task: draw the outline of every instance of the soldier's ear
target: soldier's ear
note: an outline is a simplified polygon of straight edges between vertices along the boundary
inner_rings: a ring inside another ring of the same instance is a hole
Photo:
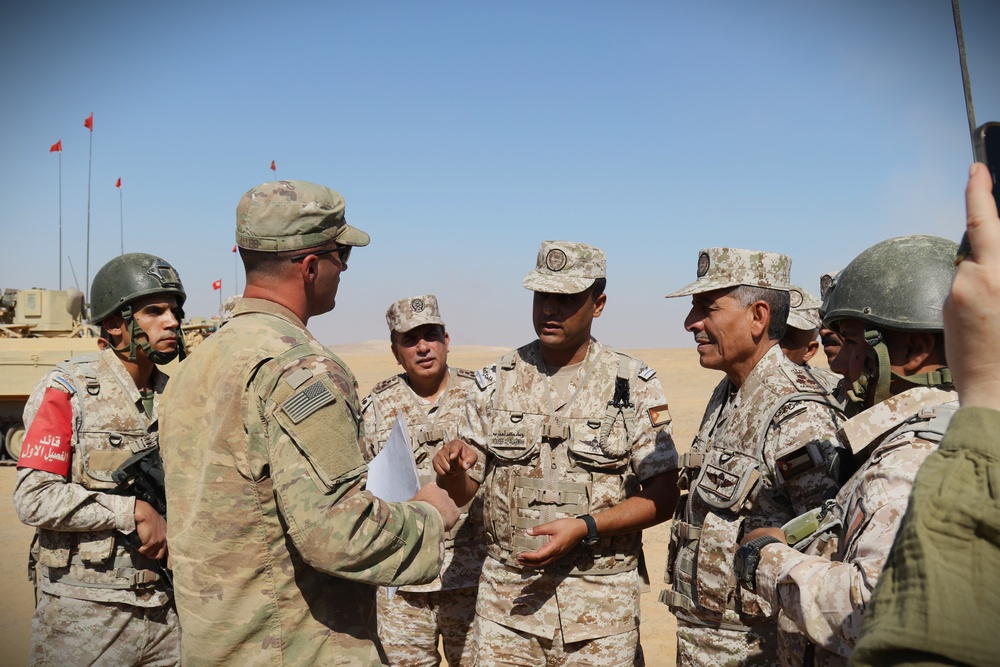
[[[816,354],[820,347],[819,342],[813,338],[807,345],[805,351],[803,355],[803,362],[807,362]]]
[[[771,313],[770,306],[766,301],[757,300],[748,307],[752,315],[751,332],[755,339],[766,336],[769,326]]]

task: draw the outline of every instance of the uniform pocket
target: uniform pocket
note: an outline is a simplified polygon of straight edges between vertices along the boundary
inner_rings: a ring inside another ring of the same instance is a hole
[[[743,523],[742,517],[731,520],[724,519],[713,513],[708,513],[702,525],[697,555],[695,584],[698,604],[719,614],[723,613],[731,597],[735,592],[735,576],[733,568],[733,561]]]

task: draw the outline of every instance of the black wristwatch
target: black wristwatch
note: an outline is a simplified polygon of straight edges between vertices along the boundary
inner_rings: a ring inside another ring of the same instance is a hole
[[[585,521],[588,531],[587,536],[581,540],[581,545],[588,547],[593,547],[598,543],[599,539],[595,520],[591,515],[587,514],[576,517]]]
[[[738,548],[734,557],[734,571],[737,581],[743,586],[751,591],[755,591],[756,585],[756,571],[760,561],[760,550],[767,545],[781,542],[777,538],[765,535],[757,538]]]

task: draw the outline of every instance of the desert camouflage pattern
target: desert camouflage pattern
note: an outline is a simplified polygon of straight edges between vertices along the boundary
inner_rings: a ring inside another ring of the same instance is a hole
[[[468,437],[486,450],[486,475],[483,485],[489,556],[484,564],[476,615],[533,636],[552,639],[561,631],[565,642],[578,642],[629,632],[638,627],[640,580],[638,569],[642,533],[602,538],[594,548],[578,547],[542,572],[519,567],[515,554],[541,547],[545,538],[528,536],[525,529],[559,518],[601,512],[636,494],[642,482],[678,467],[666,401],[656,373],[634,358],[612,350],[592,339],[587,355],[570,381],[564,397],[555,396],[537,340],[503,357],[496,365],[480,371],[483,404],[475,414],[485,417]],[[628,415],[609,408],[619,371],[629,378],[630,400],[635,407]]]
[[[239,247],[262,252],[275,252],[313,248],[335,241],[340,245],[365,246],[371,241],[368,234],[347,224],[345,217],[345,201],[339,193],[327,187],[303,181],[282,180],[258,185],[245,193],[237,206],[236,242]]]
[[[783,545],[769,545],[761,551],[762,558],[757,570],[757,592],[792,623],[781,622],[780,629],[791,628],[806,636],[781,637],[782,665],[800,664],[806,638],[815,644],[815,655],[826,665],[846,665],[859,636],[862,619],[908,505],[908,499],[919,467],[938,446],[940,435],[928,437],[922,427],[942,405],[957,408],[958,393],[930,387],[917,387],[896,395],[843,423],[840,434],[854,452],[872,452],[837,495],[836,502],[842,521],[829,535],[819,536],[803,553]]]
[[[772,346],[738,389],[725,378],[714,392],[690,452],[683,457],[679,484],[683,492],[674,521],[665,579],[673,588],[660,596],[678,618],[678,656],[689,656],[680,664],[713,665],[747,659],[747,664],[773,664],[777,655],[758,654],[758,646],[774,647],[774,610],[768,601],[736,586],[732,561],[741,536],[758,527],[780,525],[819,504],[838,488],[840,448],[835,435],[843,416],[825,391],[803,368],[786,359],[777,345]],[[718,633],[718,628],[734,632]],[[694,644],[683,645],[691,637]]]
[[[32,624],[31,664],[35,666],[62,667],[73,665],[142,666],[149,667],[175,667],[180,665],[180,629],[173,604],[150,608],[101,603],[51,595],[43,592],[39,596]]]
[[[377,638],[373,584],[402,585],[432,581],[439,573],[444,528],[439,513],[428,503],[385,503],[365,491],[366,471],[360,443],[361,417],[355,377],[341,361],[312,337],[292,312],[270,301],[243,298],[230,322],[200,346],[198,353],[183,363],[164,396],[161,413],[161,438],[171,516],[168,531],[178,612],[182,627],[182,659],[185,665],[259,665],[384,664],[385,657]]]
[[[381,451],[388,440],[397,416],[404,415],[421,485],[435,481],[436,477],[432,466],[433,456],[442,445],[458,437],[467,417],[468,404],[475,401],[476,388],[474,372],[450,367],[448,385],[433,403],[427,404],[410,389],[404,374],[393,376],[377,384],[362,403],[364,426],[363,448],[367,462]],[[477,586],[486,552],[486,539],[483,524],[483,494],[478,494],[462,510],[460,519],[447,535],[440,577],[427,584],[401,587],[409,592],[427,592]],[[481,479],[485,461],[479,460],[471,473]]]
[[[817,329],[821,326],[822,320],[820,315],[821,301],[801,287],[796,285],[790,285],[790,306],[786,326],[805,331]]]
[[[843,406],[846,396],[846,390],[844,380],[842,376],[833,372],[827,368],[816,367],[805,364],[802,367],[808,375],[825,389],[831,396],[837,404]]]
[[[670,298],[691,295],[741,285],[745,285],[786,291],[790,290],[790,278],[791,258],[786,255],[771,252],[720,247],[702,249],[699,255],[696,281],[666,296]]]
[[[593,665],[603,667],[644,667],[645,661],[639,638],[639,628],[586,641],[566,642],[559,632],[552,638],[543,637],[510,628],[477,615],[475,623],[474,638],[479,649],[476,664],[481,667],[496,665],[544,665],[548,667],[570,667],[578,665]]]
[[[434,324],[446,326],[440,314],[437,298],[433,295],[428,294],[404,298],[393,303],[386,312],[386,321],[390,332],[405,333],[425,324]]]
[[[441,662],[437,638],[442,637],[441,647],[448,665],[467,667],[475,664],[476,648],[473,638],[473,626],[478,585],[470,587],[423,593],[413,593],[401,590],[389,599],[384,588],[377,593],[379,635],[382,639],[389,664],[402,667],[437,667]],[[393,642],[386,638],[397,638]]]
[[[70,393],[73,440],[69,480],[59,474],[20,467],[14,494],[14,506],[23,523],[38,527],[38,588],[43,592],[77,599],[157,608],[171,603],[171,597],[156,571],[156,562],[126,548],[125,534],[135,532],[134,498],[113,493],[114,485],[109,474],[133,454],[133,448],[144,447],[143,438],[155,444],[157,409],[168,377],[156,370],[152,378],[154,394],[152,418],[145,415],[140,394],[128,372],[110,349],[73,359],[64,368],[51,371],[37,384],[24,409],[24,423],[29,430],[47,389],[51,388]],[[88,392],[84,373],[90,374],[94,395]]]
[[[583,243],[563,241],[545,241],[541,245],[537,258],[536,268],[525,276],[522,283],[527,290],[550,293],[575,294],[588,289],[597,279],[606,277],[606,257],[604,252],[598,248]]]
[[[860,636],[850,660],[858,667],[872,667],[898,663],[902,655],[913,664],[994,665],[1000,652],[1000,591],[994,583],[1000,579],[1000,496],[996,492],[1000,469],[1000,410],[968,406],[956,410],[938,449],[926,458],[916,478],[907,509],[876,589],[865,612]]]

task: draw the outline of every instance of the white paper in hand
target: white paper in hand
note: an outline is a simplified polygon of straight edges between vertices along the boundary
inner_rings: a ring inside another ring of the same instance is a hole
[[[395,421],[387,443],[368,465],[368,478],[367,489],[380,499],[389,502],[400,502],[409,500],[416,494],[420,486],[409,437],[402,414]],[[391,600],[396,590],[396,586],[387,587],[387,595]]]
[[[395,421],[387,443],[368,465],[368,478],[367,489],[380,499],[389,502],[400,502],[409,500],[416,494],[420,487],[409,436],[401,413]]]

